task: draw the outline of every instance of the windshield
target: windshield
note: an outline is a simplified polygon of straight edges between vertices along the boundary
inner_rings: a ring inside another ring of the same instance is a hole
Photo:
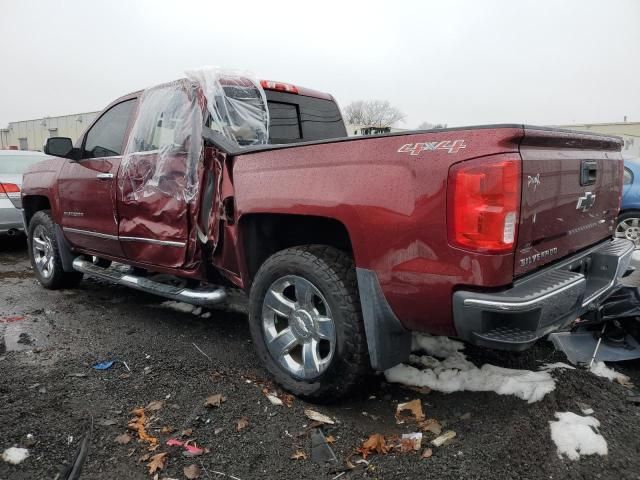
[[[21,174],[25,172],[29,166],[40,161],[45,160],[48,156],[40,155],[0,155],[0,173],[11,174]]]

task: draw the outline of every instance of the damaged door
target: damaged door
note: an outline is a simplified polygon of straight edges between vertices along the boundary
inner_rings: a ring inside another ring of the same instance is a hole
[[[119,239],[126,257],[134,261],[169,267],[182,267],[186,261],[189,244],[195,242],[192,221],[196,212],[199,180],[202,173],[202,127],[203,121],[202,106],[197,90],[191,82],[181,80],[147,90],[143,93],[118,176]]]

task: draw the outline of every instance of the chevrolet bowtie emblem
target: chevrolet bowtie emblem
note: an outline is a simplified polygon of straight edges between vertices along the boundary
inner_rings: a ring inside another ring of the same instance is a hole
[[[595,202],[596,196],[590,192],[586,192],[581,196],[580,196],[577,203],[576,208],[585,212],[592,208]]]

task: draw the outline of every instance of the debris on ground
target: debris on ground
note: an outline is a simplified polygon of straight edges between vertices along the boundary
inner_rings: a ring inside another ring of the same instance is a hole
[[[399,423],[404,423],[404,419],[402,413],[406,411],[410,412],[410,413],[417,422],[422,422],[425,418],[422,407],[422,402],[418,399],[417,399],[404,403],[398,404],[396,411],[396,421]]]
[[[556,421],[550,421],[551,437],[556,445],[558,456],[566,455],[569,459],[574,460],[579,459],[581,455],[607,455],[608,451],[607,442],[597,430],[600,425],[599,421],[593,417],[587,416],[580,416],[571,412],[555,412]]]
[[[442,446],[442,445],[456,437],[456,432],[454,431],[449,430],[444,433],[433,440],[431,442],[432,445],[438,447]]]
[[[222,403],[226,402],[226,398],[224,395],[220,394],[215,394],[207,397],[204,403],[204,406],[208,408],[220,407]]]
[[[239,432],[248,426],[249,422],[248,418],[246,417],[241,417],[237,422],[236,427],[236,431]]]
[[[336,456],[333,450],[329,445],[328,437],[326,437],[320,428],[314,428],[311,432],[311,460],[316,463],[322,465],[328,462],[337,462]]]
[[[304,413],[308,419],[321,423],[334,425],[335,421],[326,415],[320,413],[311,409],[304,409]]]
[[[532,403],[538,401],[555,389],[555,381],[548,371],[537,371],[509,369],[486,364],[479,368],[469,361],[462,352],[464,343],[444,337],[434,337],[422,334],[413,334],[413,349],[425,351],[428,355],[410,355],[409,363],[414,365],[399,364],[383,372],[388,382],[428,388],[446,393],[461,391],[492,391],[501,395],[512,395]]]
[[[560,369],[564,369],[575,370],[576,368],[563,362],[558,362],[554,363],[550,363],[552,364],[547,363],[542,365],[539,370],[546,371],[550,371]]]
[[[145,408],[146,412],[147,411],[155,412],[160,410],[164,405],[164,400],[157,400],[149,403]]]
[[[433,419],[427,419],[418,423],[420,429],[424,432],[430,432],[438,436],[442,433],[442,426],[437,420]]]
[[[593,363],[589,370],[595,375],[601,377],[606,378],[611,381],[615,381],[623,385],[630,383],[630,379],[628,376],[621,374],[617,372],[613,369],[609,367],[602,361],[598,361]]]
[[[195,464],[191,464],[191,465],[184,467],[183,470],[184,475],[188,480],[192,480],[200,478],[200,476],[202,473],[202,469],[198,466]]]
[[[366,460],[367,457],[372,454],[387,454],[391,448],[391,446],[387,445],[385,438],[383,435],[377,433],[369,436],[369,438],[357,449],[357,453],[358,453]]]
[[[292,454],[290,458],[294,460],[303,460],[307,459],[307,455],[304,451],[298,450]]]
[[[421,449],[422,437],[422,432],[414,432],[412,433],[408,433],[402,434],[401,441],[402,451],[408,451],[413,450],[418,451]]]
[[[115,361],[113,360],[109,360],[107,361],[99,362],[93,365],[92,368],[96,370],[105,370],[109,369],[114,365]]]
[[[144,407],[139,407],[134,409],[130,412],[134,415],[134,418],[130,420],[128,424],[128,428],[133,431],[137,432],[138,436],[140,440],[149,443],[152,447],[158,444],[157,438],[152,436],[147,433],[146,428],[146,423],[147,419]]]
[[[175,446],[184,447],[183,456],[190,457],[198,456],[203,454],[208,450],[198,447],[196,443],[192,443],[189,441],[183,442],[175,438],[172,438],[166,441],[166,446]]]
[[[423,459],[429,458],[432,456],[433,452],[431,448],[427,448],[422,452],[421,457]]]
[[[27,448],[14,447],[10,447],[5,450],[2,454],[2,460],[8,463],[16,465],[20,464],[23,461],[29,456],[29,452]]]
[[[167,455],[166,451],[165,453],[159,453],[152,456],[151,459],[147,465],[149,469],[149,474],[153,474],[164,469],[166,465],[167,461]]]
[[[113,440],[117,443],[124,445],[124,444],[128,444],[131,440],[131,436],[126,433],[119,435]]]

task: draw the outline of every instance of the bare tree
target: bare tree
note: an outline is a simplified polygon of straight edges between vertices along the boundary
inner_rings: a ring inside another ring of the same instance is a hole
[[[422,123],[418,125],[417,129],[420,130],[440,129],[447,128],[447,124],[438,123],[434,124],[429,122],[422,122]]]
[[[385,100],[359,100],[350,103],[344,110],[347,123],[361,125],[377,127],[388,127],[405,120],[405,114]]]

